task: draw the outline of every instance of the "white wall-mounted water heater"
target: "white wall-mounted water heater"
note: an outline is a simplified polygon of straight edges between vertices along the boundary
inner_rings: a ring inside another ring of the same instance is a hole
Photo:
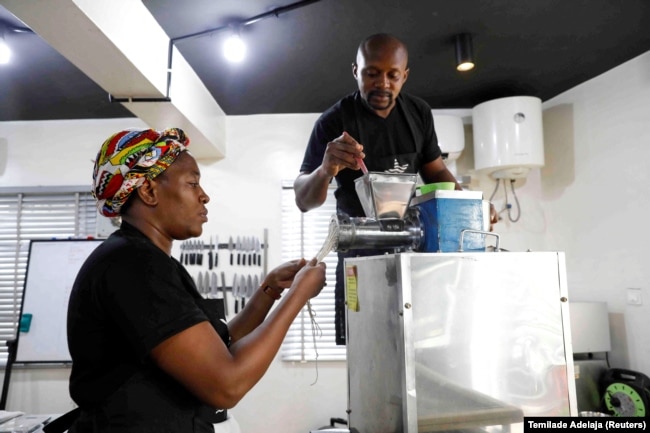
[[[441,114],[432,114],[434,121],[434,126],[438,140],[438,144],[443,154],[443,158],[448,168],[452,174],[456,175],[456,161],[460,156],[464,149],[465,143],[464,126],[461,117],[453,115]]]
[[[475,106],[472,110],[473,128],[474,155],[475,171],[489,174],[493,179],[521,179],[527,176],[531,168],[543,167],[544,163],[543,128],[541,99],[535,97],[525,96],[516,96],[497,99],[485,102]]]

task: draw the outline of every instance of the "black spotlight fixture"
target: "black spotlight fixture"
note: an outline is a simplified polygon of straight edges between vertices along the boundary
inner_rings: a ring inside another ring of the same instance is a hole
[[[467,33],[457,34],[455,44],[456,52],[456,62],[457,66],[456,69],[461,72],[468,71],[474,68],[475,64],[474,63],[472,41],[472,36]]]

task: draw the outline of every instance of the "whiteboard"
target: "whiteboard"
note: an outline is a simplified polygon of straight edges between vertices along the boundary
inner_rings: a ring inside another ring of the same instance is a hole
[[[82,240],[31,240],[21,310],[21,318],[32,314],[28,332],[18,331],[16,363],[66,363],[71,362],[67,344],[67,333],[66,329],[68,300],[76,276],[84,261],[96,247],[102,243],[102,239]]]

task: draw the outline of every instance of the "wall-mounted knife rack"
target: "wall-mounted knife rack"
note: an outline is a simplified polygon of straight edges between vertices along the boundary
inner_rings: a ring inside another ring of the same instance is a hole
[[[220,264],[228,264],[231,266],[254,266],[261,267],[266,273],[267,267],[268,237],[268,229],[264,229],[264,238],[260,239],[256,236],[228,236],[228,242],[219,242],[219,235],[214,235],[208,236],[208,241],[205,237],[183,241],[180,246],[181,251],[179,260],[183,265],[200,266],[207,266],[210,270],[214,267],[219,267]],[[228,250],[230,253],[227,263],[219,262],[223,258],[218,254],[220,250]]]
[[[268,269],[268,229],[264,229],[262,239],[257,236],[230,235],[223,237],[219,235],[205,235],[200,238],[184,241],[180,245],[180,255],[179,260],[191,274],[200,293],[206,298],[224,299],[224,308],[227,316],[231,306],[236,314],[245,305],[246,299],[250,297],[263,281]],[[227,243],[221,240],[227,238]]]

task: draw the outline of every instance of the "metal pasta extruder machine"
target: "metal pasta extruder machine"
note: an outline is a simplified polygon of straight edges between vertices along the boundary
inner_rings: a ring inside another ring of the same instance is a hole
[[[378,248],[395,248],[395,254],[345,258],[348,395],[348,425],[351,432],[372,433],[455,431],[487,428],[491,431],[509,431],[513,425],[521,425],[524,416],[578,416],[570,335],[564,252],[503,252],[499,247],[499,236],[487,231],[489,205],[477,191],[434,191],[414,197],[416,175],[369,172],[356,180],[356,189],[367,217],[331,216],[328,240],[333,251]],[[486,246],[487,236],[495,236],[494,254]]]
[[[367,217],[351,217],[340,214],[333,215],[330,224],[330,234],[335,240],[334,250],[342,252],[355,249],[394,248],[404,251],[431,252],[470,251],[485,251],[485,236],[495,236],[498,250],[499,236],[485,230],[484,208],[490,204],[482,200],[482,193],[473,191],[454,191],[438,190],[413,198],[416,186],[417,174],[393,174],[370,172],[355,180],[355,187],[365,213]]]

